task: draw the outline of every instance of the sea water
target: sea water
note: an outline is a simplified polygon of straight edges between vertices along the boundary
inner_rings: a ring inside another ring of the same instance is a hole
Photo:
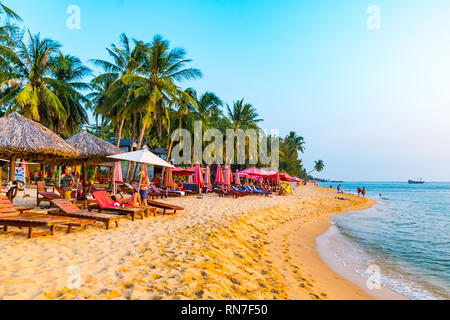
[[[332,218],[338,235],[332,245],[332,250],[335,257],[345,267],[350,268],[364,278],[373,276],[374,266],[380,270],[381,284],[411,299],[450,299],[450,183],[439,183],[411,184],[400,182],[346,182],[341,184],[345,193],[355,193],[358,186],[367,190],[367,196],[377,200],[378,204],[368,210],[337,215]],[[330,187],[330,183],[321,183],[322,187]],[[331,183],[334,189],[339,184]]]

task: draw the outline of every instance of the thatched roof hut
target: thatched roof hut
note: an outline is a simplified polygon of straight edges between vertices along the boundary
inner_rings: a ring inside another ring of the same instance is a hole
[[[61,137],[42,125],[36,122],[26,118],[15,112],[4,117],[0,118],[0,156],[6,158],[21,158],[39,160],[45,160],[55,158],[77,158],[78,152],[65,142]]]
[[[81,162],[89,164],[102,164],[100,163],[111,161],[108,156],[119,154],[124,152],[112,144],[101,139],[87,132],[83,131],[67,139],[66,142],[77,151],[79,155],[75,161]]]
[[[79,155],[76,159],[69,160],[69,163],[75,164],[83,164],[83,178],[85,189],[86,189],[88,177],[87,174],[87,164],[94,164],[99,165],[103,163],[111,161],[108,156],[119,154],[124,152],[121,149],[108,142],[105,141],[85,131],[81,131],[81,132],[67,139],[66,142],[76,150],[78,151]]]

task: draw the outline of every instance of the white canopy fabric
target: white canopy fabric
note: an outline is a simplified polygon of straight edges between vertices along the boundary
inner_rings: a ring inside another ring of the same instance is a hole
[[[166,167],[175,168],[175,167],[157,156],[151,152],[147,150],[141,150],[139,151],[138,151],[110,156],[108,158],[119,160],[136,162],[158,166]]]

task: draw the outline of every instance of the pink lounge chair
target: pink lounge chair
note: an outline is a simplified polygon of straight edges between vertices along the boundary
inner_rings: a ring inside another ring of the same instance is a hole
[[[97,191],[92,193],[97,203],[89,205],[89,211],[92,211],[93,208],[96,208],[99,212],[103,211],[112,212],[120,214],[130,215],[133,221],[134,221],[137,215],[140,215],[143,220],[147,213],[149,208],[142,208],[127,206],[128,205],[120,206],[115,206],[115,201],[111,198],[107,192],[103,191]]]

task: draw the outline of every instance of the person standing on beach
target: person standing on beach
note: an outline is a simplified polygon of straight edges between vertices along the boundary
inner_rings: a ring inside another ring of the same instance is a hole
[[[357,189],[357,193],[359,197],[361,193],[361,191],[362,191],[360,187],[358,185]]]
[[[366,193],[366,191],[365,187],[363,187],[362,192],[363,197],[365,197]]]
[[[70,166],[66,166],[64,172],[64,176],[63,176],[61,181],[61,185],[63,192],[63,197],[67,200],[71,201],[72,199],[71,195],[73,186],[74,186],[75,182],[75,181],[71,173],[71,168]]]
[[[147,206],[148,204],[148,189],[150,185],[150,183],[149,179],[144,171],[142,171],[140,175],[140,183],[139,181],[140,187],[140,196],[144,206]]]

